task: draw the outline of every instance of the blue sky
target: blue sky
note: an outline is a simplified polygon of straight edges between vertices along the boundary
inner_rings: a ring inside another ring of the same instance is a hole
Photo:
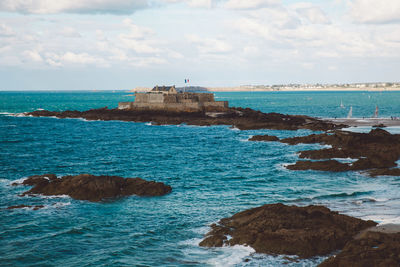
[[[137,87],[150,87],[156,84],[171,84],[182,85],[185,78],[190,78],[192,85],[211,86],[234,86],[248,84],[334,83],[389,81],[400,81],[400,0],[310,0],[306,1],[288,0],[60,0],[56,1],[40,0],[0,0],[0,90],[104,90],[131,89]]]

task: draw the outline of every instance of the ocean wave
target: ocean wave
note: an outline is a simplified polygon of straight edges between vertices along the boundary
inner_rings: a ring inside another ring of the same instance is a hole
[[[248,246],[238,245],[233,246],[218,248],[214,249],[217,251],[222,252],[222,255],[220,255],[214,258],[210,259],[207,260],[207,264],[211,264],[210,265],[219,267],[220,266],[234,266],[241,263],[247,257],[256,252],[255,251],[254,249]]]
[[[374,192],[372,191],[354,191],[356,192],[348,193],[335,193],[326,195],[322,195],[310,198],[313,199],[322,199],[339,198],[354,197],[359,196],[368,195]]]

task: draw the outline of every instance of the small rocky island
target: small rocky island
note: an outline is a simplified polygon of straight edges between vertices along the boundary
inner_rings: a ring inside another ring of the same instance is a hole
[[[265,129],[292,130],[302,129],[319,130],[329,130],[342,128],[346,125],[340,125],[307,116],[287,115],[276,113],[265,113],[247,108],[237,108],[229,107],[227,101],[214,101],[214,94],[206,93],[177,92],[174,86],[157,86],[147,93],[135,93],[136,98],[134,102],[120,102],[117,109],[102,108],[85,111],[55,111],[39,110],[27,113],[25,115],[37,117],[78,118],[89,120],[101,120],[103,121],[114,120],[140,122],[150,122],[156,125],[177,125],[182,124],[203,126],[220,125],[227,125],[235,127],[242,130]]]
[[[211,225],[211,230],[206,236],[204,240],[200,242],[200,246],[211,247],[232,246],[237,244],[250,246],[258,253],[289,255],[296,255],[303,258],[328,255],[339,250],[343,250],[336,256],[332,256],[320,265],[325,267],[332,266],[399,266],[400,262],[400,239],[399,227],[393,227],[395,231],[385,232],[376,227],[376,222],[363,220],[340,214],[322,206],[312,206],[302,207],[279,204],[270,204],[240,212],[231,217],[222,219],[216,224]]]
[[[126,178],[115,176],[96,176],[88,174],[82,174],[74,176],[64,176],[59,178],[54,174],[46,174],[42,175],[38,175],[30,176],[21,183],[14,183],[11,185],[24,185],[33,186],[30,190],[26,191],[22,195],[40,194],[48,196],[66,195],[78,200],[86,200],[94,202],[133,195],[144,196],[161,196],[170,193],[172,189],[171,187],[163,183],[152,181],[147,181],[140,178]]]

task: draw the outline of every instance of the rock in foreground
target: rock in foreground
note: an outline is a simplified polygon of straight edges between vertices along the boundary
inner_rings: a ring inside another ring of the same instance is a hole
[[[299,257],[306,258],[318,255],[325,255],[341,248],[358,233],[362,230],[377,224],[372,221],[366,221],[348,216],[339,214],[322,206],[309,206],[305,207],[289,206],[281,204],[270,204],[240,212],[229,218],[220,219],[219,224],[211,225],[212,229],[200,244],[200,246],[211,247],[220,247],[224,245],[249,245],[259,253],[275,254],[298,255]]]
[[[319,265],[319,267],[346,267],[350,266],[357,267],[373,266],[380,267],[396,267],[400,266],[400,233],[394,233],[390,234],[368,231],[370,232],[363,233],[360,237],[348,242],[339,254],[331,257]]]
[[[147,181],[140,178],[124,178],[116,176],[96,176],[88,174],[82,174],[74,176],[63,176],[62,178],[58,178],[53,174],[47,174],[43,175],[37,175],[28,177],[22,184],[33,186],[33,188],[28,191],[23,193],[23,195],[36,194],[40,194],[49,196],[54,195],[67,195],[75,199],[82,200],[86,200],[94,202],[114,198],[132,195],[145,196],[162,196],[172,191],[171,187],[162,183],[153,181]]]

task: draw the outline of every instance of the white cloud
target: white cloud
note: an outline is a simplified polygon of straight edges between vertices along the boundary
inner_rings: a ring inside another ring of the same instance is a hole
[[[363,23],[379,24],[392,23],[400,23],[400,0],[386,0],[382,1],[372,0],[354,0],[350,5],[350,13],[353,18],[356,22]]]
[[[301,16],[308,20],[310,23],[317,24],[328,24],[331,22],[330,21],[326,15],[319,7],[313,6],[301,6],[296,8],[297,13]]]
[[[31,61],[38,62],[42,62],[43,60],[41,56],[37,51],[27,50],[23,52],[23,56],[27,59]]]
[[[189,42],[195,45],[200,53],[201,54],[218,54],[230,52],[232,50],[232,46],[228,43],[225,41],[219,39],[211,38],[202,38],[197,35],[193,34],[189,35],[187,35],[186,38]]]
[[[11,12],[15,12],[27,14],[44,14],[67,13],[104,13],[125,14],[129,14],[139,9],[148,7],[148,0],[2,0],[0,3],[0,11]]]
[[[224,7],[230,9],[255,9],[259,8],[272,6],[280,4],[282,2],[279,0],[229,0],[225,3]]]
[[[76,53],[68,51],[69,52],[61,53],[63,54],[58,54],[50,52],[49,53],[45,53],[45,60],[49,65],[58,67],[72,64],[75,65],[94,65],[103,67],[108,65],[107,64],[104,59],[101,58],[96,56],[90,55],[87,53]]]
[[[61,30],[60,34],[65,37],[70,38],[81,38],[82,36],[77,30],[71,27],[65,27]]]
[[[213,4],[213,1],[211,0],[191,0],[187,2],[190,7],[199,8],[211,8]]]
[[[14,31],[8,26],[4,24],[0,24],[0,37],[10,37],[14,35]]]

